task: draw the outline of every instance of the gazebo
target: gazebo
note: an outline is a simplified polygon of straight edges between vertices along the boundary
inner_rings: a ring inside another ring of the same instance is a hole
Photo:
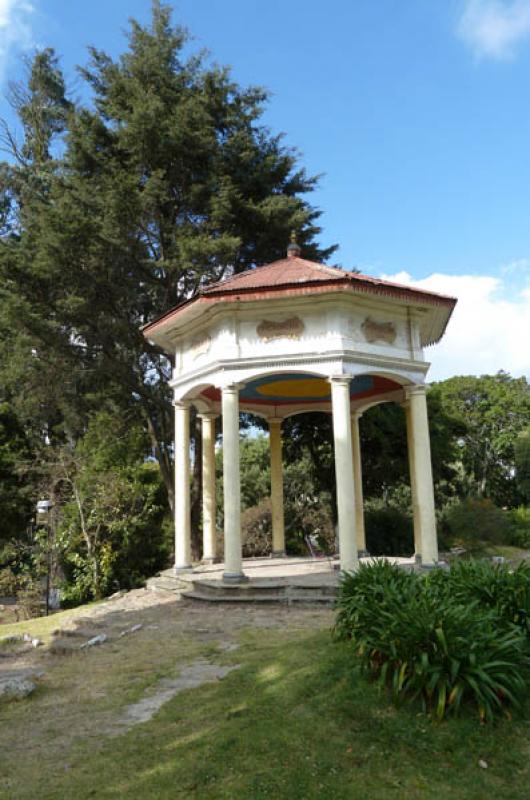
[[[353,571],[366,551],[364,527],[359,418],[372,405],[396,401],[405,408],[413,510],[415,558],[424,565],[435,565],[438,556],[425,379],[430,364],[424,358],[424,348],[441,340],[457,300],[453,298],[334,268],[302,258],[299,245],[292,241],[284,258],[203,287],[198,293],[143,328],[143,335],[170,354],[175,364],[171,381],[175,411],[175,573],[191,570],[190,465],[190,404],[195,406],[202,420],[203,532],[203,561],[212,563],[216,558],[215,493],[215,419],[222,416],[224,505],[224,583],[240,583],[247,580],[243,570],[240,513],[239,411],[260,415],[268,422],[270,437],[273,556],[285,555],[281,423],[288,416],[316,410],[332,414],[335,463],[340,569]]]

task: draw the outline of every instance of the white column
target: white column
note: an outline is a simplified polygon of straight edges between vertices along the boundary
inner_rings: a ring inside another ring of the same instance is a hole
[[[423,564],[430,565],[435,564],[438,560],[438,549],[437,542],[430,442],[425,385],[418,385],[404,388],[408,404],[407,418],[408,426],[407,436],[410,456],[411,484],[413,495],[414,522],[419,531],[415,531],[415,546],[421,548],[419,552]]]
[[[223,463],[224,499],[224,554],[225,568],[223,579],[229,582],[238,582],[246,580],[242,570],[242,562],[240,494],[239,416],[239,385],[233,385],[222,388]]]
[[[272,517],[272,544],[273,556],[285,556],[284,510],[283,477],[282,448],[281,426],[282,419],[273,418],[269,420],[270,463],[271,467],[271,495]]]
[[[175,402],[175,409],[175,571],[191,570],[191,527],[190,504],[190,451],[189,428],[190,423],[189,408],[189,402]]]
[[[350,378],[344,376],[330,378],[332,405],[337,503],[339,534],[340,560],[341,569],[350,571],[358,567],[357,545],[355,527],[355,516],[354,509],[355,497],[354,482],[349,388]]]
[[[351,427],[352,443],[353,465],[355,500],[355,521],[357,544],[358,556],[360,557],[368,555],[366,543],[364,517],[361,450],[360,445],[359,422],[362,412],[354,411],[351,415]]]
[[[410,403],[407,399],[403,404],[406,419],[407,443],[409,470],[413,517],[414,545],[415,557],[418,562],[421,562],[422,543],[421,542],[421,521],[419,513],[418,497],[416,489],[416,471],[414,453],[410,407]]]
[[[203,517],[202,521],[203,529],[203,553],[202,558],[203,562],[212,563],[216,560],[216,492],[215,469],[215,425],[216,415],[211,413],[200,414],[202,425],[202,507]]]

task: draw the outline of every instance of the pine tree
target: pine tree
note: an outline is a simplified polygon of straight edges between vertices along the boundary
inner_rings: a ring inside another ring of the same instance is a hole
[[[112,401],[117,408],[137,408],[145,421],[172,503],[173,487],[171,462],[172,417],[168,385],[171,364],[166,356],[143,339],[139,327],[194,293],[203,284],[280,257],[293,227],[308,257],[325,259],[335,249],[320,250],[317,244],[319,212],[302,197],[315,188],[316,180],[299,167],[297,155],[260,122],[268,95],[260,88],[242,88],[232,80],[228,70],[209,64],[203,55],[188,55],[188,34],[172,23],[170,8],[154,1],[151,24],[145,27],[132,20],[126,52],[117,60],[92,47],[89,65],[80,72],[93,92],[91,107],[68,108],[66,146],[44,201],[25,216],[24,232],[16,246],[16,267],[12,272],[12,306],[24,307],[23,332],[37,338],[62,365],[65,393],[83,398],[77,405],[80,421],[91,404]],[[34,144],[32,128],[24,152],[33,158],[49,155],[49,147]]]

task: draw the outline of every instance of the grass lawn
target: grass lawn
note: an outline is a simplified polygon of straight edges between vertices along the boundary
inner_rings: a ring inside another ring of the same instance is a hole
[[[528,800],[530,780],[529,721],[523,718],[483,727],[471,716],[438,724],[408,707],[396,711],[376,689],[359,676],[347,644],[331,642],[326,615],[303,622],[285,615],[276,627],[249,628],[242,624],[232,633],[240,648],[227,653],[210,640],[201,642],[191,627],[199,629],[198,616],[188,628],[175,626],[186,619],[187,609],[175,604],[160,610],[159,629],[115,640],[103,646],[57,659],[48,679],[32,698],[0,707],[0,797],[12,800],[82,800],[86,798],[121,798],[149,800],[188,798],[338,800],[345,798],[372,800],[423,798],[461,800]],[[123,708],[143,695],[165,675],[178,675],[179,667],[202,655],[217,664],[241,664],[223,680],[177,694],[151,720],[119,735],[110,735],[109,721]],[[231,609],[202,612],[205,618],[229,630]]]

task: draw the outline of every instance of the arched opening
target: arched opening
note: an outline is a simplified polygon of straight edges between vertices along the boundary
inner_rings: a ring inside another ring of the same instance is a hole
[[[386,401],[378,404],[373,404],[363,411],[359,424],[364,506],[364,521],[367,549],[372,556],[390,556],[411,557],[415,550],[412,500],[410,478],[406,413],[401,403],[394,401]]]
[[[355,569],[358,558],[369,555],[410,556],[420,541],[411,533],[410,496],[406,475],[408,432],[401,404],[407,405],[409,378],[398,374],[363,373],[327,376],[311,370],[269,370],[260,374],[246,372],[246,382],[227,382],[231,376],[218,375],[218,385],[202,383],[187,391],[176,405],[187,406],[188,423],[198,425],[194,441],[191,535],[204,561],[225,560],[224,580],[244,581],[243,558],[294,556],[332,557],[339,552],[342,569]],[[396,464],[399,468],[399,488],[394,490]],[[397,498],[401,503],[403,513],[396,511]],[[419,530],[414,511],[414,531]]]

